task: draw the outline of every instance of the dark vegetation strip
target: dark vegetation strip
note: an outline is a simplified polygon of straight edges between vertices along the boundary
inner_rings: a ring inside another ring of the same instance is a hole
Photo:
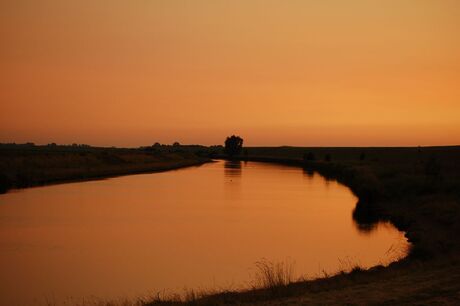
[[[249,149],[250,154],[241,158],[247,160],[282,163],[302,167],[307,171],[316,171],[327,178],[334,179],[348,186],[359,199],[354,212],[355,220],[364,227],[372,229],[372,225],[379,221],[390,221],[399,229],[406,232],[406,237],[414,244],[409,256],[429,258],[447,252],[460,250],[460,241],[452,238],[452,233],[460,233],[459,221],[460,213],[460,147],[430,147],[426,148],[329,148],[305,149],[301,156],[299,148]],[[274,157],[269,156],[271,151]]]
[[[20,188],[73,181],[97,179],[130,174],[146,173],[170,170],[197,165],[211,161],[208,157],[200,153],[198,146],[189,147],[175,146],[166,146],[155,149],[129,149],[57,146],[0,145],[0,193],[15,188]]]

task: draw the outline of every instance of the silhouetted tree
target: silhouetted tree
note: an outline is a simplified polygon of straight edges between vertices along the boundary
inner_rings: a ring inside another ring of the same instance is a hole
[[[180,143],[176,141],[176,142],[173,143],[173,146],[176,147],[180,146]]]
[[[242,148],[243,144],[243,140],[241,137],[234,135],[231,136],[226,138],[225,144],[224,151],[229,157],[232,157],[241,153]]]

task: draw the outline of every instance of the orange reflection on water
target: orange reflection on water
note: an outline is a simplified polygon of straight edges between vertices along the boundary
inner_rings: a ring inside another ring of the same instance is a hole
[[[323,270],[333,272],[340,264],[338,259],[351,258],[366,267],[388,260],[387,251],[399,243],[407,244],[402,234],[390,225],[378,226],[368,234],[361,235],[352,218],[352,212],[357,200],[350,190],[334,181],[325,182],[324,178],[312,173],[304,173],[301,169],[260,163],[220,162],[169,172],[128,176],[105,180],[34,188],[0,195],[0,304],[13,305],[51,297],[58,300],[73,297],[77,299],[93,295],[104,298],[133,297],[162,290],[181,291],[184,287],[195,288],[241,287],[251,282],[255,262],[263,258],[273,261],[294,260],[296,273],[314,277]]]

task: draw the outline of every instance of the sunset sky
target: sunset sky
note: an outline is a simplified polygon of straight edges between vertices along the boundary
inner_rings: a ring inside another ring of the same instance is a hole
[[[109,146],[136,146],[177,141],[181,143],[221,144],[228,134],[240,134],[249,145],[350,146],[395,146],[460,144],[460,0],[310,1],[305,0],[261,1],[242,0],[162,1],[127,1],[1,0],[0,8],[0,142],[75,143]]]

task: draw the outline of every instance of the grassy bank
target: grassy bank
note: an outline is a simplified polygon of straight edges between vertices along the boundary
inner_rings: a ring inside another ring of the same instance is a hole
[[[378,221],[389,221],[405,233],[413,248],[405,259],[385,267],[380,266],[367,270],[357,267],[313,280],[303,280],[284,282],[240,292],[189,294],[186,302],[166,298],[153,301],[146,305],[166,304],[173,305],[184,303],[195,305],[254,305],[341,304],[452,304],[460,302],[460,243],[457,236],[460,232],[460,153],[460,147],[384,148],[313,148],[279,147],[275,148],[247,148],[238,159],[288,164],[301,167],[308,173],[316,171],[331,179],[335,179],[348,186],[360,198],[352,216],[364,230],[372,231]]]
[[[359,199],[354,215],[357,222],[372,231],[372,225],[381,220],[389,220],[402,230],[406,231],[407,236],[414,246],[410,255],[418,257],[429,257],[448,252],[460,250],[459,240],[451,239],[453,233],[460,233],[460,225],[457,221],[460,216],[460,147],[393,148],[296,148],[283,147],[279,148],[249,148],[247,158],[255,160],[296,164],[303,167],[306,171],[317,171],[329,178],[336,179],[351,188]]]
[[[202,155],[197,147],[175,146],[165,146],[157,148],[126,149],[116,148],[102,148],[83,146],[64,146],[50,145],[46,146],[24,145],[10,145],[2,144],[0,148],[0,193],[13,188],[21,188],[62,182],[103,178],[121,175],[162,171],[201,164],[210,160]]]

